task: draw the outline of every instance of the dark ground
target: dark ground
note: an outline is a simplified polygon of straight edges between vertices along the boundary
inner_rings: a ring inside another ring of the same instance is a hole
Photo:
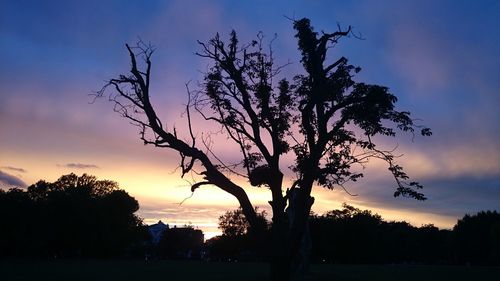
[[[6,281],[17,280],[55,281],[60,280],[90,281],[135,280],[176,280],[189,281],[193,280],[216,281],[245,281],[266,280],[268,265],[264,263],[248,263],[240,262],[236,263],[189,261],[156,261],[148,262],[133,260],[28,260],[0,260],[0,280]],[[321,264],[312,266],[308,280],[361,281],[397,281],[403,280],[408,281],[467,280],[496,281],[500,280],[500,267],[470,267],[448,266],[396,265],[335,265]]]

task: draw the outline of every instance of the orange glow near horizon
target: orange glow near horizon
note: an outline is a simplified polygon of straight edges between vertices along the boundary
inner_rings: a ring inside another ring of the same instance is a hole
[[[99,168],[84,171],[101,179],[110,179],[118,182],[121,188],[137,199],[141,207],[138,214],[146,224],[152,224],[161,220],[166,223],[179,226],[192,225],[204,231],[206,240],[222,232],[218,229],[218,217],[226,211],[238,209],[238,202],[234,197],[214,186],[203,186],[191,194],[189,182],[180,178],[180,172],[175,170],[175,166],[160,165],[143,161],[129,165],[125,162],[102,159],[99,163]],[[369,198],[352,197],[340,189],[332,191],[317,187],[312,191],[316,201],[312,209],[316,214],[322,214],[330,210],[341,208],[343,202],[361,209],[368,209],[381,215],[385,220],[406,221],[416,226],[427,224],[433,224],[441,228],[450,228],[456,223],[457,217],[408,210],[385,208],[372,202],[368,202]],[[73,172],[79,175],[83,173],[59,165],[55,163],[49,167],[43,159],[47,156],[43,154],[28,160],[26,158],[14,158],[14,153],[6,153],[4,158],[14,165],[25,167],[30,173],[22,179],[29,185],[41,179],[49,181],[54,181],[62,175]],[[236,180],[239,185],[244,186],[253,204],[268,213],[268,220],[272,216],[268,201],[271,200],[270,193],[266,188],[252,187],[243,180]],[[374,178],[388,176],[376,172],[384,171],[382,166],[373,165],[372,170]],[[59,163],[67,163],[72,157],[60,157],[52,161]]]

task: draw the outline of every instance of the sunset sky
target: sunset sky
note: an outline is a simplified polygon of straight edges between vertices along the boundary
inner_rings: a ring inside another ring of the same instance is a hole
[[[251,41],[260,30],[269,38],[278,35],[274,45],[278,63],[293,62],[284,72],[291,75],[300,71],[300,60],[290,18],[308,17],[317,31],[336,31],[337,25],[350,26],[365,39],[346,38],[331,52],[331,59],[344,56],[363,69],[355,80],[388,86],[399,99],[398,109],[409,111],[435,133],[429,138],[401,134],[397,139],[381,139],[386,148],[397,147],[404,156],[398,160],[412,177],[424,184],[424,192],[429,199],[424,202],[392,197],[395,185],[385,166],[375,161],[366,167],[364,180],[346,186],[356,197],[349,196],[341,189],[331,191],[316,188],[314,211],[320,213],[340,207],[343,202],[376,211],[388,220],[406,220],[417,226],[430,223],[449,229],[463,214],[500,207],[500,1],[168,1],[36,1],[6,0],[0,2],[0,186],[5,189],[14,186],[26,187],[40,179],[55,181],[59,176],[72,172],[77,174],[88,173],[103,179],[115,180],[140,202],[139,216],[148,224],[160,220],[172,224],[192,224],[205,230],[207,237],[217,233],[217,218],[223,212],[238,207],[235,199],[214,187],[202,187],[180,206],[182,200],[191,195],[189,182],[180,178],[177,153],[142,145],[136,128],[113,111],[113,105],[103,98],[93,103],[90,94],[102,87],[105,81],[129,70],[129,60],[124,43],[134,44],[139,38],[157,47],[153,59],[152,95],[158,112],[168,127],[183,127],[186,123],[182,116],[186,96],[185,83],[196,86],[210,62],[193,54],[200,49],[196,40],[206,41],[217,32],[225,36],[234,28],[241,42]],[[242,182],[256,206],[268,209],[269,192]],[[231,146],[219,146],[223,155],[236,155]],[[197,121],[193,128],[200,133],[211,126]]]

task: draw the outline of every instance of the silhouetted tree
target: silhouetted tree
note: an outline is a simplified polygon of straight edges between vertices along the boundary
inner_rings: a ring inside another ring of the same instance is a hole
[[[368,263],[373,264],[379,263],[383,264],[390,263],[418,263],[435,264],[452,263],[451,248],[452,250],[450,230],[440,230],[432,225],[425,225],[421,227],[415,227],[404,221],[394,222],[386,222],[379,215],[367,210],[361,210],[352,206],[344,204],[342,209],[330,211],[321,216],[313,215],[310,220],[311,234],[314,242],[312,254],[314,259],[324,262],[345,263]]]
[[[4,224],[0,233],[0,254],[15,256],[55,256],[59,257],[80,256],[110,256],[123,255],[133,244],[142,242],[143,233],[142,222],[135,214],[139,207],[138,202],[124,191],[119,189],[116,182],[104,180],[99,180],[95,177],[85,174],[78,176],[74,174],[68,174],[61,177],[53,183],[40,181],[28,187],[26,192],[16,188],[0,194],[0,213],[2,217],[0,221]]]
[[[380,227],[382,220],[378,214],[373,214],[369,211],[365,210],[361,210],[349,205],[344,204],[342,209],[338,210],[332,210],[321,216],[313,216],[310,222],[311,234],[313,242],[313,257],[317,259],[326,260],[337,263],[377,262],[378,258],[379,244],[378,238],[380,234]]]
[[[457,223],[453,228],[453,232],[455,240],[455,248],[458,261],[462,263],[485,264],[500,264],[500,214],[496,211],[482,211],[474,215],[466,215],[461,219]]]
[[[18,188],[12,188],[6,192],[2,191],[0,193],[0,222],[2,226],[0,233],[0,255],[14,256],[21,256],[30,254],[31,245],[36,232],[34,225],[28,223],[32,220],[37,218],[30,215],[36,214],[35,206],[24,191]]]
[[[396,129],[412,133],[418,129],[425,137],[431,134],[430,129],[417,126],[407,111],[397,111],[394,106],[397,100],[387,87],[356,82],[353,77],[361,69],[350,64],[345,57],[332,61],[332,49],[340,40],[353,34],[351,28],[330,33],[323,32],[319,34],[313,30],[308,19],[293,21],[304,71],[290,79],[279,77],[282,67],[275,64],[273,51],[264,42],[262,34],[248,44],[241,44],[233,30],[227,43],[217,35],[207,42],[199,42],[201,50],[198,55],[211,61],[212,65],[205,75],[201,88],[197,91],[188,90],[188,102],[186,109],[188,138],[178,135],[177,130],[163,123],[152,105],[150,87],[153,48],[141,42],[135,47],[126,46],[131,60],[131,73],[110,80],[96,95],[103,96],[107,88],[110,92],[109,97],[115,104],[115,110],[140,128],[141,139],[146,144],[172,149],[180,153],[181,177],[195,170],[204,177],[192,185],[192,192],[204,185],[214,185],[231,194],[237,199],[248,222],[257,232],[261,231],[257,214],[244,188],[228,177],[227,173],[247,178],[251,186],[266,186],[271,192],[272,221],[271,280],[287,280],[300,277],[303,259],[301,247],[309,215],[314,199],[310,195],[314,184],[330,189],[363,177],[353,166],[362,165],[372,157],[385,161],[396,182],[395,196],[406,196],[421,200],[426,198],[417,190],[422,187],[418,182],[408,181],[408,176],[396,162],[393,151],[380,149],[374,141],[376,136],[396,136]],[[210,134],[197,135],[192,131],[191,110],[198,112],[203,118],[220,126],[222,132],[240,148],[241,160],[237,163],[225,163],[211,145]],[[291,185],[285,186],[284,177],[282,161],[285,154],[294,154],[295,160],[290,169],[296,174]]]
[[[431,264],[449,264],[453,263],[452,252],[453,247],[452,234],[451,230],[445,229],[440,229],[430,223],[417,228],[413,239],[416,241],[416,248],[413,250],[414,256],[413,260],[417,262]]]
[[[223,235],[228,236],[241,236],[249,233],[251,229],[249,224],[241,208],[231,211],[227,211],[222,215],[219,218],[218,228],[221,229]],[[258,212],[258,208],[256,208],[256,213],[259,220],[262,228],[266,229],[268,224],[265,216],[267,215],[265,211]]]
[[[226,212],[219,217],[219,227],[222,231],[222,235],[212,238],[207,244],[210,252],[210,256],[215,259],[248,260],[253,260],[262,259],[266,255],[265,250],[268,245],[266,239],[262,239],[268,236],[268,233],[263,234],[261,233],[257,235],[250,226],[243,213],[242,209],[238,207],[238,209]],[[259,212],[257,207],[256,212],[261,225],[260,229],[268,229],[268,223],[266,219],[266,212],[264,211]]]

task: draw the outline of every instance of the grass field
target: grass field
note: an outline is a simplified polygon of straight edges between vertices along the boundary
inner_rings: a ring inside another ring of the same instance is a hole
[[[151,280],[186,281],[202,280],[207,281],[244,281],[267,280],[268,265],[264,263],[235,263],[184,261],[158,261],[148,262],[128,260],[124,261],[110,260],[54,260],[50,261],[18,260],[0,260],[0,279],[5,281],[18,280],[54,281],[58,280],[93,281],[110,281],[114,280],[125,281]],[[464,280],[496,281],[500,280],[500,267],[474,267],[440,266],[364,265],[322,265],[312,265],[308,280],[314,281],[321,280],[346,281],[403,281]]]

